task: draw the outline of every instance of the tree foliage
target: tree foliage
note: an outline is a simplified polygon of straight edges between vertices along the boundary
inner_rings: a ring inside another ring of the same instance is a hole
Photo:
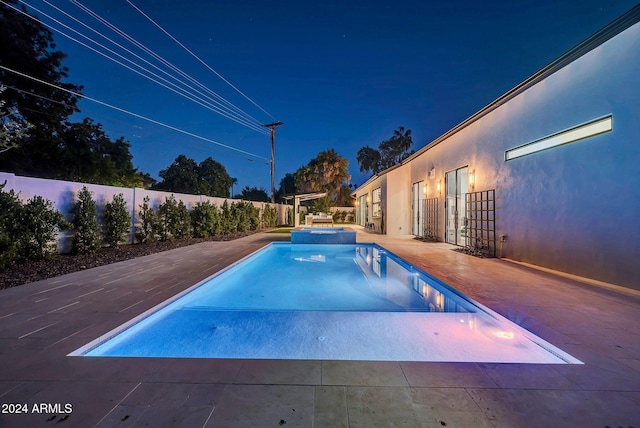
[[[242,189],[241,193],[236,196],[236,198],[241,199],[252,201],[263,202],[269,202],[270,200],[269,196],[263,186],[260,188],[256,187],[252,187],[246,186]]]
[[[335,202],[341,186],[345,183],[350,181],[351,177],[348,171],[348,160],[336,153],[334,149],[330,149],[320,153],[305,166],[300,168],[296,173],[296,187],[298,191],[307,192],[327,192],[330,199]]]
[[[357,154],[357,160],[359,164],[361,172],[376,174],[397,164],[413,153],[409,151],[413,143],[410,129],[405,130],[404,126],[400,126],[397,130],[394,130],[391,138],[381,142],[377,150],[367,146],[361,148]]]
[[[6,110],[4,108],[6,101],[0,98],[0,154],[14,148],[18,148],[21,141],[28,137],[28,131],[34,126],[24,118],[14,106]],[[0,85],[0,96],[6,89],[6,87]]]
[[[115,141],[109,139],[100,125],[87,118],[79,123],[71,123],[68,119],[74,112],[79,112],[77,105],[82,87],[65,81],[68,76],[68,69],[61,64],[67,56],[56,49],[51,32],[39,21],[19,12],[16,0],[8,0],[0,4],[0,64],[12,70],[18,71],[53,85],[44,85],[28,78],[4,69],[0,69],[0,82],[7,88],[2,94],[2,100],[6,105],[0,115],[3,129],[0,133],[0,169],[11,172],[25,175],[119,186],[139,186],[146,187],[151,184],[151,176],[136,171],[132,164],[132,156],[129,151],[130,144],[122,137]],[[26,11],[23,5],[20,10]]]
[[[198,165],[196,161],[181,154],[174,161],[170,166],[160,171],[159,175],[163,180],[152,187],[155,189],[179,193],[200,194],[209,196],[230,197],[230,188],[233,183],[233,178],[228,175],[225,166],[209,157],[204,160]]]
[[[26,121],[34,125],[29,136],[16,149],[0,154],[0,167],[6,170],[10,168],[13,172],[50,177],[56,177],[55,172],[63,152],[59,146],[60,132],[66,119],[77,110],[78,95],[42,84],[0,68],[0,82],[8,88],[3,95],[8,110],[15,108]],[[13,9],[19,3],[15,0],[8,0],[0,5],[0,64],[13,70],[24,72],[33,77],[80,94],[82,87],[64,81],[68,76],[68,69],[61,64],[66,55],[56,50],[52,34],[39,20],[30,18]],[[19,7],[26,12],[24,5]]]

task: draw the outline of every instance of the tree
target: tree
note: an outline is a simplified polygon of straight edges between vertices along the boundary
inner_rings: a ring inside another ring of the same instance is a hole
[[[0,98],[0,154],[14,148],[18,148],[20,142],[28,136],[28,130],[34,126],[27,121],[21,116],[17,108],[13,107],[6,111],[4,109],[6,102]],[[0,94],[6,90],[6,86],[0,86]]]
[[[155,189],[181,193],[198,194],[200,191],[198,170],[198,166],[195,161],[182,154],[180,154],[169,167],[160,171],[159,175],[163,180],[152,187]]]
[[[359,168],[361,172],[366,173],[370,171],[376,174],[381,171],[381,155],[379,151],[370,147],[367,145],[359,150],[357,154],[357,160],[359,164]]]
[[[8,88],[3,95],[8,111],[16,110],[24,120],[34,125],[28,137],[16,149],[0,154],[0,168],[13,172],[48,177],[54,177],[62,152],[59,146],[59,135],[65,120],[73,113],[77,111],[78,96],[63,90],[38,83],[33,80],[4,69],[0,69],[0,82]],[[52,34],[38,19],[33,19],[19,12],[16,0],[8,0],[0,4],[0,64],[10,69],[26,73],[30,76],[79,94],[83,87],[62,81],[68,76],[68,69],[61,64],[66,54],[55,50]],[[26,13],[26,9],[22,5],[20,9]]]
[[[360,171],[365,173],[369,172],[376,174],[397,164],[413,153],[409,151],[413,143],[410,129],[406,130],[402,125],[398,129],[393,131],[393,135],[390,139],[382,141],[379,146],[378,150],[372,148],[368,146],[363,147],[358,151],[357,158],[360,167]]]
[[[335,206],[347,207],[348,206],[354,206],[354,200],[351,196],[351,190],[349,186],[343,183],[340,188],[335,202]]]
[[[209,157],[200,163],[198,170],[198,175],[200,183],[200,193],[209,196],[223,197],[227,198],[230,197],[230,189],[235,180],[228,174],[225,166]]]
[[[276,200],[282,203],[282,198],[286,195],[293,194],[297,192],[296,185],[296,173],[286,173],[284,177],[280,181],[279,187],[276,193]]]
[[[333,148],[320,153],[305,166],[299,169],[296,173],[296,188],[304,192],[314,192],[318,191],[322,192],[326,191],[331,200],[335,201],[342,184],[350,181],[351,177],[348,171],[348,160],[337,154]]]
[[[181,193],[196,194],[201,194],[209,196],[226,197],[230,197],[230,188],[234,180],[227,172],[225,166],[210,157],[202,161],[199,165],[192,159],[180,154],[169,167],[160,171],[159,175],[163,180],[159,183],[153,186],[154,189]]]
[[[113,142],[104,131],[101,124],[95,122],[89,118],[85,118],[81,123],[66,123],[61,135],[60,147],[64,150],[55,178],[108,185],[129,187],[144,185],[145,177],[134,168],[132,162],[133,157],[129,150],[131,144],[122,137]]]
[[[269,202],[270,199],[265,188],[263,187],[259,188],[257,187],[253,187],[245,186],[239,195],[236,195],[236,198],[253,201],[264,202]]]

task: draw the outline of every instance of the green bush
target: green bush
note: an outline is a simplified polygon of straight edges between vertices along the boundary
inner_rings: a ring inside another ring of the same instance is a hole
[[[73,240],[73,248],[75,252],[82,254],[95,252],[100,246],[101,242],[100,227],[97,217],[97,206],[91,197],[91,193],[85,185],[78,194],[78,199],[72,210],[73,216],[73,225],[75,230],[75,234]]]
[[[206,200],[205,202],[196,204],[196,205],[192,210],[190,214],[192,228],[194,237],[199,238],[207,238],[211,236],[215,236],[220,234],[220,218],[217,207]]]
[[[233,203],[231,208],[226,200],[225,200],[221,207],[220,220],[220,232],[224,235],[237,232],[237,222],[232,212]]]
[[[103,232],[105,240],[112,248],[116,248],[122,243],[126,243],[126,239],[130,229],[131,223],[131,216],[127,210],[125,201],[122,194],[118,194],[113,196],[112,202],[106,202],[103,217]]]
[[[177,208],[176,217],[177,220],[174,225],[172,232],[177,239],[183,239],[190,238],[192,234],[190,214],[186,206],[183,201],[179,201]]]
[[[244,202],[240,202],[231,204],[231,213],[232,223],[235,224],[235,231],[240,232],[245,232],[250,229],[250,224],[249,213],[247,208]]]
[[[18,258],[18,243],[21,233],[21,217],[23,208],[17,194],[12,190],[5,192],[6,180],[0,187],[0,269],[4,269],[5,267],[14,263]]]
[[[191,237],[191,227],[189,213],[185,204],[181,201],[177,202],[173,194],[170,197],[166,198],[164,203],[160,205],[159,210],[160,226],[160,239],[164,241],[176,238],[181,239]]]
[[[287,224],[287,225],[292,226],[294,226],[294,210],[291,208],[287,208],[286,212]]]
[[[160,219],[156,211],[151,208],[149,204],[150,199],[147,195],[143,200],[140,211],[138,213],[138,217],[139,223],[136,227],[136,239],[141,243],[148,243],[155,242],[162,227],[160,221]]]
[[[56,241],[60,231],[71,227],[62,214],[54,209],[51,201],[46,200],[40,196],[35,196],[23,206],[21,217],[21,231],[18,244],[19,252],[19,257],[30,259],[46,259],[54,257],[57,253],[57,245]]]
[[[277,212],[276,208],[268,204],[266,204],[262,213],[262,222],[265,227],[275,227],[277,224]]]

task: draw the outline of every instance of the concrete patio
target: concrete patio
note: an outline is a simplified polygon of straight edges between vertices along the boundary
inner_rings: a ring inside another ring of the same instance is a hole
[[[234,241],[204,243],[0,291],[0,392],[2,408],[0,427],[74,426],[122,427],[141,426],[164,427],[368,427],[395,426],[420,427],[640,427],[640,292],[617,289],[577,278],[569,278],[496,259],[480,259],[453,251],[450,245],[370,234],[358,229],[358,242],[376,242],[581,360],[585,365],[550,365],[404,362],[110,358],[67,357],[68,353],[272,241],[284,239],[282,235],[261,233]],[[27,414],[7,414],[23,409],[27,404]]]

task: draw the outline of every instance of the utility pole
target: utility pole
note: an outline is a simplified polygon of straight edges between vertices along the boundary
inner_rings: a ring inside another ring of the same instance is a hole
[[[275,166],[275,132],[277,127],[283,125],[283,122],[276,122],[272,123],[263,125],[265,127],[270,128],[271,146],[271,177],[272,203],[275,203],[275,186],[274,182]]]

